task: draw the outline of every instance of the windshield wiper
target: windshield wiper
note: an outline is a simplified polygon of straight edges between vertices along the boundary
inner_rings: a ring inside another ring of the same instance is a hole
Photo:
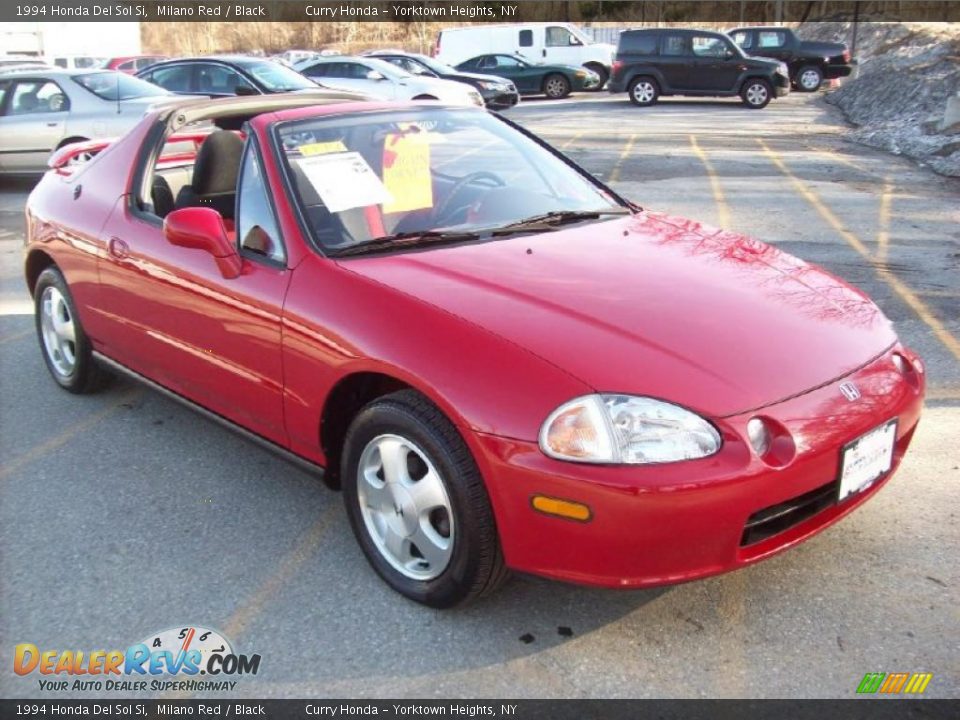
[[[612,208],[599,210],[581,211],[571,211],[565,210],[553,211],[534,216],[505,225],[492,231],[493,236],[539,229],[549,230],[556,229],[556,227],[567,223],[598,219],[602,216],[609,215],[626,215],[632,212],[627,208]]]
[[[443,242],[459,242],[479,239],[480,235],[475,232],[430,230],[399,233],[394,235],[375,238],[359,242],[341,250],[334,250],[331,254],[337,257],[354,255],[381,250],[403,249],[424,245]]]

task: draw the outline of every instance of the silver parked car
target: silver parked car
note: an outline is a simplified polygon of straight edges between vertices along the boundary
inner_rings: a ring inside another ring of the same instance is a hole
[[[82,71],[53,68],[22,68],[15,71],[0,72],[0,174],[32,173],[44,171],[51,152],[72,142],[113,137],[123,134],[139,121],[150,106],[170,99],[171,93],[144,81],[116,71]]]
[[[462,83],[430,77],[416,76],[397,66],[373,57],[334,56],[305,60],[295,65],[294,69],[326,87],[362,93],[372,98],[383,100],[438,100],[450,104],[483,106],[484,100],[476,89]]]

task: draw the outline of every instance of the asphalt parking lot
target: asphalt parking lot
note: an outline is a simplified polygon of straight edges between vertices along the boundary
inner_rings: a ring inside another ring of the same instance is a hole
[[[22,208],[30,184],[0,181],[0,582],[0,694],[5,697],[38,696],[37,680],[14,676],[9,660],[16,642],[61,649],[124,648],[157,630],[194,624],[217,628],[242,652],[262,655],[261,673],[239,680],[236,693],[251,697],[701,697],[851,697],[866,672],[931,672],[927,697],[960,696],[960,521],[960,211],[960,181],[945,179],[900,158],[846,143],[841,119],[815,96],[793,95],[757,113],[731,102],[667,101],[640,111],[621,99],[598,95],[562,102],[526,102],[507,115],[539,133],[642,206],[694,218],[758,237],[835,272],[867,291],[895,323],[902,339],[924,355],[930,382],[928,403],[911,451],[892,483],[856,513],[798,548],[736,573],[679,586],[632,592],[587,589],[520,576],[490,599],[457,611],[431,611],[394,595],[369,569],[349,530],[339,498],[315,479],[149,390],[121,382],[102,395],[77,398],[59,390],[47,375],[33,336],[31,306],[21,279]]]

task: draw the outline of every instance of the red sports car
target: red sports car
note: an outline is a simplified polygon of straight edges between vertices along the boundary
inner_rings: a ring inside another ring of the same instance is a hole
[[[877,492],[902,459],[919,420],[925,383],[923,363],[898,340],[883,313],[861,292],[817,268],[755,240],[640,209],[513,122],[480,110],[426,103],[375,104],[332,93],[189,101],[151,111],[128,135],[103,147],[86,165],[69,164],[76,147],[63,149],[29,199],[26,279],[36,303],[36,325],[43,357],[55,381],[70,392],[92,392],[113,372],[131,375],[319,472],[342,493],[353,530],[373,568],[398,592],[433,607],[448,607],[490,592],[512,569],[585,584],[634,588],[689,580],[742,567],[798,543],[842,517]]]

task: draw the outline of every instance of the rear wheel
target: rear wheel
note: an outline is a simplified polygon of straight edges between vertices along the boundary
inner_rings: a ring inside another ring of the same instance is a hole
[[[43,356],[49,371],[59,385],[70,392],[79,394],[95,392],[104,386],[111,376],[96,363],[92,356],[92,347],[82,327],[68,286],[60,270],[53,266],[44,270],[38,278],[34,293],[35,305],[35,324]]]
[[[763,79],[757,78],[753,78],[746,81],[741,91],[741,97],[745,105],[752,109],[762,109],[770,102],[772,95],[772,89],[770,83]]]
[[[797,88],[805,92],[813,92],[819,89],[823,81],[823,73],[817,66],[804,66],[797,74]]]
[[[570,94],[571,88],[570,82],[564,75],[558,74],[550,74],[544,80],[543,87],[543,91],[546,96],[551,99],[561,99],[566,97]]]
[[[507,578],[493,514],[480,473],[466,445],[451,422],[421,394],[407,390],[388,395],[369,404],[354,418],[345,441],[342,470],[344,502],[354,534],[373,569],[395,590],[413,600],[432,607],[445,608],[468,602],[494,590]]]
[[[660,94],[658,85],[654,79],[650,77],[643,76],[633,79],[630,83],[628,89],[630,100],[634,105],[641,106],[649,106],[655,104]]]

